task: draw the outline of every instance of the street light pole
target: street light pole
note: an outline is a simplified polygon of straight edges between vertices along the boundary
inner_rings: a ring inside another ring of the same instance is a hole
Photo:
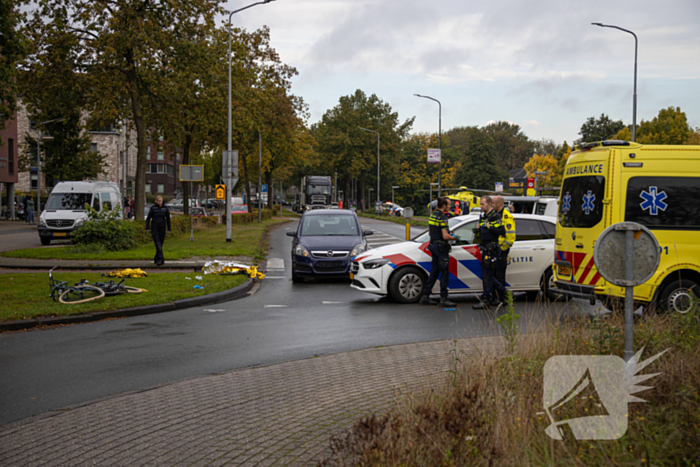
[[[392,186],[392,204],[394,204],[394,189],[400,188],[400,186]]]
[[[378,131],[371,130],[360,127],[360,129],[368,132],[375,133],[378,139],[377,154],[377,202],[380,202],[380,135]]]
[[[634,37],[635,41],[635,49],[634,72],[634,80],[633,103],[633,142],[636,142],[636,115],[637,93],[637,61],[638,41],[637,37],[635,33],[631,31],[617,26],[611,25],[607,25],[600,23],[590,23],[597,26],[602,27],[614,28],[630,34]]]
[[[60,118],[42,122],[37,125],[37,208],[36,213],[38,218],[41,212],[40,185],[41,187],[40,178],[40,142],[42,135],[40,128],[45,124],[55,122],[62,122],[65,118]]]
[[[417,97],[429,99],[438,103],[439,107],[439,144],[440,158],[438,176],[438,197],[442,196],[441,195],[441,163],[442,159],[441,148],[441,105],[440,101],[436,99],[431,97],[418,94],[413,95]]]
[[[228,60],[229,64],[228,71],[228,130],[227,147],[229,156],[232,152],[232,96],[231,73],[232,66],[231,47],[231,19],[234,14],[258,5],[269,3],[276,0],[264,0],[249,5],[237,10],[232,11],[229,15],[228,20],[228,39],[229,37]],[[230,177],[226,181],[226,205],[227,213],[226,217],[227,221],[227,242],[231,242],[231,191],[232,189]],[[235,160],[232,161],[234,176],[238,177],[238,160],[236,155]]]

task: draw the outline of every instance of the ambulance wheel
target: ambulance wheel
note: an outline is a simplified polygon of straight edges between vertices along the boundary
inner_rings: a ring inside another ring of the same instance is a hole
[[[666,286],[663,291],[660,298],[660,305],[663,310],[668,311],[676,312],[684,314],[694,309],[699,304],[700,290],[700,286],[691,280],[686,279],[682,279],[673,282]]]
[[[551,289],[555,287],[553,272],[550,266],[545,272],[541,280],[541,291],[545,300],[550,301],[556,301],[563,297],[552,292]]]
[[[388,285],[389,293],[394,300],[400,303],[415,303],[419,301],[421,297],[423,289],[427,279],[423,272],[416,268],[409,267],[401,269],[392,275]]]
[[[51,241],[51,239],[47,237],[40,237],[41,244],[45,246],[49,245]]]

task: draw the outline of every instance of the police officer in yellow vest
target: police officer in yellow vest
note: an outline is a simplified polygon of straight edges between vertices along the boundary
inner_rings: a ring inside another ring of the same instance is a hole
[[[429,228],[430,242],[428,249],[432,257],[432,262],[430,275],[424,287],[420,303],[423,304],[445,306],[455,306],[456,304],[448,299],[449,267],[449,254],[451,247],[448,241],[457,239],[449,233],[448,219],[454,215],[449,212],[450,200],[446,197],[440,197],[437,201],[437,208],[432,214],[429,220]],[[434,285],[440,275],[440,292],[441,298],[439,302],[430,298],[430,294]]]
[[[480,297],[481,303],[473,306],[474,309],[482,309],[491,306],[497,306],[502,302],[500,297],[505,298],[506,292],[503,284],[497,279],[496,274],[499,260],[501,256],[501,249],[498,243],[499,237],[505,234],[505,229],[501,222],[501,215],[493,208],[492,199],[488,196],[481,196],[481,216],[479,220],[479,225],[476,230],[475,242],[478,242],[482,257],[482,262],[481,260],[483,289],[482,296]]]
[[[501,284],[505,287],[507,283],[506,280],[506,270],[508,263],[508,257],[510,249],[515,241],[516,235],[516,224],[514,218],[507,208],[504,208],[504,198],[501,196],[493,196],[493,207],[501,216],[502,223],[505,229],[505,235],[499,236],[498,241],[501,251],[501,256],[498,262],[496,277]],[[499,297],[500,301],[504,301],[506,297]]]

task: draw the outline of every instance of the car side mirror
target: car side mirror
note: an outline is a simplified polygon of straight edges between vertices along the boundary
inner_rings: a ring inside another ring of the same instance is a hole
[[[297,235],[297,233],[295,232],[286,232],[286,235],[292,237],[296,237]]]
[[[371,230],[365,230],[364,232],[363,230],[363,235],[366,236],[373,235],[373,231]]]

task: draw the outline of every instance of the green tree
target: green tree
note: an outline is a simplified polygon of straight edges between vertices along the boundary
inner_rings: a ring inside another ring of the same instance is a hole
[[[496,181],[502,181],[506,178],[506,174],[500,169],[496,163],[497,151],[495,142],[488,132],[471,127],[468,142],[463,153],[459,155],[460,166],[455,175],[455,181],[458,186],[466,186],[471,188],[490,189],[494,187]]]
[[[17,100],[17,67],[26,54],[27,44],[26,36],[18,29],[19,20],[23,19],[16,0],[0,0],[0,130],[5,129],[7,120],[12,119],[16,110]],[[0,145],[4,144],[0,137]]]
[[[686,113],[681,111],[680,107],[669,107],[660,110],[658,115],[650,121],[642,120],[637,128],[636,142],[642,144],[661,144],[678,145],[687,144],[689,139],[695,134],[687,121]],[[631,127],[623,127],[613,138],[625,141],[633,141]]]
[[[150,120],[159,109],[155,98],[160,92],[159,85],[165,57],[177,39],[179,31],[187,30],[203,23],[213,23],[217,15],[222,12],[219,0],[135,0],[127,1],[98,0],[87,2],[83,0],[40,0],[27,27],[42,34],[53,22],[66,17],[71,30],[79,40],[80,47],[78,71],[84,74],[87,80],[88,110],[94,119],[101,122],[112,123],[122,117],[129,116],[137,131],[136,204],[136,215],[141,216],[144,211],[145,194],[146,154],[146,138]],[[41,41],[37,44],[40,50],[49,45]]]
[[[50,121],[46,125],[37,129],[52,137],[42,139],[40,143],[42,170],[50,186],[52,180],[82,180],[96,177],[103,172],[104,155],[90,151],[90,139],[82,113],[86,100],[85,90],[86,86],[84,75],[76,72],[76,64],[78,60],[79,46],[77,39],[67,29],[65,18],[58,16],[56,20],[42,32],[43,37],[38,37],[39,32],[30,30],[26,33],[33,43],[41,42],[47,46],[35,51],[19,76],[18,84],[31,121],[36,122]],[[30,132],[25,135],[25,149],[19,159],[19,170],[26,171],[31,166],[36,165],[36,132]]]
[[[579,134],[581,137],[576,143],[601,141],[613,139],[616,134],[625,127],[624,123],[620,120],[611,120],[608,116],[603,113],[599,118],[589,117],[581,127]]]
[[[515,169],[522,168],[532,155],[534,151],[534,144],[521,130],[520,126],[506,121],[499,121],[485,126],[481,130],[493,139],[495,152],[494,156],[500,170],[504,172]]]

